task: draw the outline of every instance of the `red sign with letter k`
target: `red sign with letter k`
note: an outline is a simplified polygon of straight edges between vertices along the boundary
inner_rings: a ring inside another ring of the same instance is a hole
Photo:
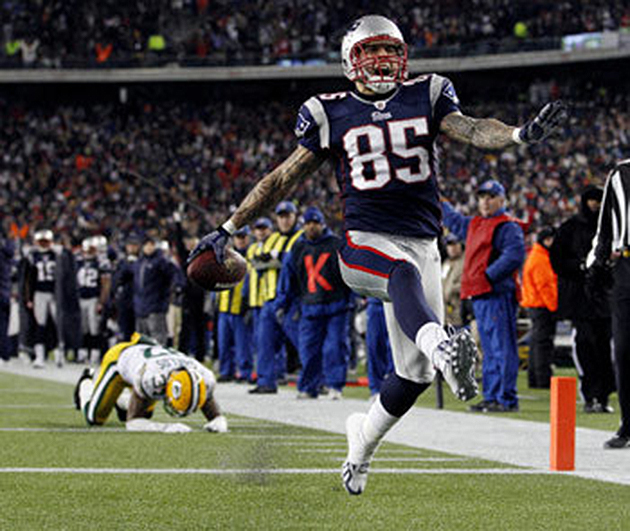
[[[320,274],[320,272],[330,256],[330,253],[322,253],[318,258],[316,263],[314,264],[312,255],[307,255],[304,257],[304,261],[308,277],[308,282],[307,286],[309,293],[316,293],[318,284],[326,291],[332,291],[333,289],[329,282]]]

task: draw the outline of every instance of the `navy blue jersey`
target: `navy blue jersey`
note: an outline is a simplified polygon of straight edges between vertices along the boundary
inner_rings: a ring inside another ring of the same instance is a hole
[[[35,279],[34,292],[42,292],[53,293],[55,285],[56,261],[56,253],[51,249],[45,250],[41,250],[34,248],[29,255],[29,260],[36,270]]]
[[[345,229],[397,234],[418,237],[436,237],[440,232],[441,213],[437,183],[438,169],[438,150],[435,144],[441,120],[448,114],[459,111],[459,101],[449,79],[431,73],[406,82],[399,87],[393,95],[384,100],[370,101],[353,92],[318,95],[307,100],[300,109],[295,131],[301,145],[321,156],[334,159],[344,209]]]
[[[77,257],[77,283],[79,290],[79,295],[81,299],[99,298],[101,291],[101,282],[102,276],[111,272],[111,268],[108,260],[97,257]]]

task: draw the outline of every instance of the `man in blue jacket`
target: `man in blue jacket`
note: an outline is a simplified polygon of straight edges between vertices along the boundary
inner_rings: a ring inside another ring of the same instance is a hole
[[[275,301],[276,315],[283,319],[283,313],[297,297],[301,300],[298,347],[302,368],[298,382],[298,398],[317,398],[321,385],[325,384],[329,389],[329,398],[339,400],[346,380],[346,363],[343,347],[345,337],[349,292],[341,277],[337,254],[342,241],[325,226],[323,213],[316,207],[309,207],[304,214],[304,234],[297,240],[290,253],[285,258],[281,272],[278,294]]]
[[[157,249],[155,240],[149,235],[145,235],[141,255],[133,265],[134,277],[134,310],[136,318],[136,328],[139,333],[153,337],[161,344],[166,344],[168,337],[166,315],[168,310],[172,287],[183,289],[185,282],[183,274],[174,262],[165,257],[161,250]]]
[[[518,272],[525,259],[525,248],[523,230],[516,220],[505,213],[505,188],[496,180],[489,180],[481,184],[477,191],[479,215],[468,217],[456,212],[448,202],[442,202],[445,226],[454,234],[466,242],[466,252],[462,279],[461,300],[472,299],[473,311],[476,319],[484,357],[482,365],[483,401],[469,408],[475,412],[518,412],[517,379],[519,361],[517,348]]]
[[[13,240],[9,239],[3,233],[0,227],[0,363],[8,361],[9,357],[9,343],[7,334],[8,330],[11,294],[11,272],[14,259],[14,252],[15,248]]]

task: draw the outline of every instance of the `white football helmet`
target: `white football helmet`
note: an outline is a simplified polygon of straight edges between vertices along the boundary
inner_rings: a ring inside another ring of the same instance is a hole
[[[341,50],[342,65],[345,76],[352,82],[360,81],[368,88],[376,93],[382,94],[391,91],[400,83],[406,80],[408,76],[407,63],[407,47],[400,29],[390,20],[380,15],[369,15],[360,18],[353,23],[343,38]],[[396,53],[374,57],[369,57],[365,51],[365,46],[376,43],[391,44],[396,45]]]
[[[46,249],[50,248],[54,240],[54,236],[52,230],[46,229],[42,229],[44,230],[39,230],[35,232],[33,236],[34,242],[37,247],[41,249]]]
[[[81,244],[82,252],[86,254],[93,254],[96,250],[96,248],[93,237],[89,237],[84,239],[83,239]]]
[[[99,253],[106,253],[107,251],[108,245],[108,241],[106,236],[102,235],[95,235],[97,236],[93,236],[93,243],[95,247]]]

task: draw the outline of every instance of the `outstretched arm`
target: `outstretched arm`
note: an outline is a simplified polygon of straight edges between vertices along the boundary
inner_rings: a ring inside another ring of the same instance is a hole
[[[198,255],[209,249],[213,250],[219,262],[223,262],[225,246],[229,238],[237,229],[254,220],[272,207],[280,200],[302,179],[313,172],[322,164],[323,160],[305,147],[299,145],[288,158],[272,171],[263,177],[249,193],[234,213],[231,218],[217,229],[203,238],[188,257],[188,263],[192,262]]]
[[[253,221],[274,206],[279,201],[284,198],[295,184],[318,168],[322,162],[313,152],[303,146],[299,145],[285,161],[259,181],[246,197],[229,220],[237,228]]]
[[[554,131],[568,116],[568,110],[564,103],[558,100],[547,104],[541,110],[536,117],[520,128],[509,126],[496,119],[479,119],[466,116],[458,112],[454,112],[445,116],[441,123],[440,129],[451,138],[483,149],[502,149],[514,144],[533,143],[542,141]]]
[[[507,125],[496,119],[478,119],[458,113],[451,113],[444,118],[441,123],[441,131],[452,139],[484,149],[502,149],[516,143],[513,137],[514,133],[517,128]]]

